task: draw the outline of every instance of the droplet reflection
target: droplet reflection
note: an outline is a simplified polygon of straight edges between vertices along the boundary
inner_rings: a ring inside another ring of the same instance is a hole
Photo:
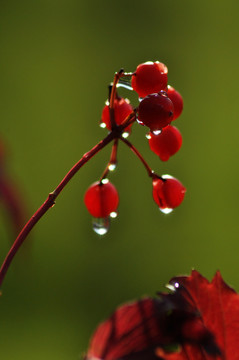
[[[108,168],[110,171],[114,171],[116,168],[117,164],[115,163],[110,163],[108,167]]]
[[[110,215],[111,218],[116,218],[118,215],[118,213],[116,212],[111,212]]]
[[[92,223],[92,225],[94,232],[101,236],[106,234],[108,232],[110,225],[110,221],[109,217],[105,217],[107,218],[93,218]]]
[[[156,130],[152,132],[154,133],[153,134],[157,136],[158,135],[161,133],[161,130]]]
[[[102,128],[106,128],[106,124],[103,122],[102,122],[98,125]]]
[[[159,208],[160,211],[165,214],[169,214],[174,210],[171,208]]]

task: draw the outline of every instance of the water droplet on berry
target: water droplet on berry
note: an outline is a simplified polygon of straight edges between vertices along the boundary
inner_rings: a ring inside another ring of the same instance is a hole
[[[151,137],[150,133],[149,133],[144,136],[148,139],[151,139]]]
[[[106,128],[106,124],[103,122],[102,122],[98,125],[102,128]]]
[[[103,178],[101,182],[103,183],[101,184],[106,184],[110,181],[106,178],[105,178],[104,179]]]
[[[118,215],[118,213],[116,212],[111,212],[110,215],[111,218],[116,218]]]
[[[110,225],[110,221],[109,217],[105,217],[107,218],[93,218],[92,223],[92,225],[94,232],[101,236],[106,234],[108,232]]]
[[[129,132],[124,132],[122,135],[123,138],[126,138],[130,135]]]
[[[160,211],[165,214],[169,214],[174,210],[171,208],[159,208]]]
[[[108,167],[108,168],[110,171],[114,171],[116,168],[117,164],[115,163],[110,163]]]
[[[156,130],[154,131],[153,132],[154,135],[159,135],[161,132],[161,130]]]

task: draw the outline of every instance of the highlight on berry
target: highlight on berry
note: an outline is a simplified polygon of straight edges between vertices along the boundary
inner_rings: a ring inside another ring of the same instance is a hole
[[[149,132],[146,136],[148,139],[150,149],[164,162],[168,161],[170,157],[177,153],[181,147],[182,143],[182,136],[180,132],[172,123],[181,115],[183,108],[183,99],[180,93],[173,87],[168,84],[168,69],[166,65],[158,61],[149,61],[138,65],[134,72],[126,72],[122,69],[114,75],[113,81],[109,86],[109,94],[102,111],[100,122],[100,126],[108,131],[108,135],[104,140],[108,143],[112,143],[112,149],[110,158],[100,178],[88,188],[85,194],[84,201],[87,209],[93,218],[93,229],[97,234],[102,235],[106,234],[110,225],[110,219],[117,217],[118,206],[119,202],[119,197],[116,187],[108,180],[111,171],[115,170],[117,166],[117,160],[118,142],[120,141],[130,148],[145,168],[148,175],[152,180],[153,186],[153,199],[161,211],[165,214],[172,212],[174,208],[178,207],[184,199],[186,189],[179,180],[171,176],[161,176],[152,170],[142,155],[137,149],[127,138],[131,133],[133,124],[139,124],[149,128]],[[129,99],[121,97],[118,91],[122,86],[130,91],[134,91],[138,94],[139,102],[135,109],[131,104]]]

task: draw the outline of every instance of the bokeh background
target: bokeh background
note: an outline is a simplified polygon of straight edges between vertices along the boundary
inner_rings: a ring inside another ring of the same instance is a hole
[[[182,150],[164,164],[150,151],[145,136],[147,129],[134,125],[131,139],[157,173],[168,173],[180,179],[187,188],[186,200],[175,212],[167,216],[161,214],[152,199],[151,182],[139,160],[121,143],[119,149],[119,167],[110,177],[120,193],[119,215],[106,236],[100,238],[91,230],[91,219],[83,204],[84,193],[88,186],[99,178],[109,157],[110,148],[105,149],[87,164],[71,181],[57,200],[56,206],[43,217],[15,258],[2,287],[3,294],[0,300],[0,344],[2,360],[80,359],[97,324],[109,315],[119,304],[146,294],[153,295],[164,286],[172,276],[189,273],[194,267],[210,280],[216,270],[220,269],[225,280],[239,290],[238,232],[239,228],[239,169],[239,151],[238,140],[239,126],[238,103],[239,52],[238,47],[239,27],[238,20],[239,4],[236,0],[196,1],[189,0],[175,1],[150,0],[146,2],[121,1],[45,0],[0,0],[0,135],[7,149],[6,160],[7,171],[21,191],[28,216],[32,215],[75,162],[107,133],[98,126],[102,110],[114,72],[123,67],[127,71],[134,71],[137,65],[148,60],[160,60],[169,67],[169,83],[183,94],[185,105],[184,112],[175,125],[181,130],[184,140]],[[14,237],[3,206],[0,215],[0,258],[2,262]],[[131,93],[123,89],[122,94],[131,97]]]

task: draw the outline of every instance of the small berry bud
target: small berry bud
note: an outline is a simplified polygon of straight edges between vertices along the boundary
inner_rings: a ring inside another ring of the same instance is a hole
[[[166,161],[179,150],[182,144],[182,136],[180,132],[176,127],[169,125],[163,128],[161,133],[157,135],[155,135],[152,133],[148,134],[149,144],[149,145],[151,149],[155,154],[159,156],[162,161]]]
[[[138,120],[140,124],[144,125],[149,127],[151,132],[158,131],[162,130],[162,128],[170,124],[173,118],[173,113],[174,109],[172,101],[168,98],[165,92],[162,92],[158,94],[151,94],[147,96],[140,102],[138,110]]]
[[[160,209],[166,209],[164,208],[173,209],[179,206],[183,200],[186,190],[185,188],[180,181],[175,178],[172,177],[167,175],[163,175],[161,178],[157,178],[153,179],[153,198],[155,202],[156,202]]]
[[[172,86],[168,86],[167,93],[167,95],[173,103],[174,107],[173,121],[174,120],[175,120],[181,115],[183,108],[183,99],[180,93],[173,88]]]
[[[166,66],[162,63],[158,62],[152,62],[151,61],[138,65],[136,70],[132,77],[132,88],[138,93],[139,97],[144,97],[150,94],[159,92],[166,89],[167,85],[167,76],[168,70]]]
[[[109,216],[112,212],[116,212],[118,206],[119,200],[118,192],[113,184],[108,181],[104,180],[103,182],[96,182],[91,185],[86,192],[84,197],[84,201],[88,211],[93,217],[98,218],[105,218]]]

